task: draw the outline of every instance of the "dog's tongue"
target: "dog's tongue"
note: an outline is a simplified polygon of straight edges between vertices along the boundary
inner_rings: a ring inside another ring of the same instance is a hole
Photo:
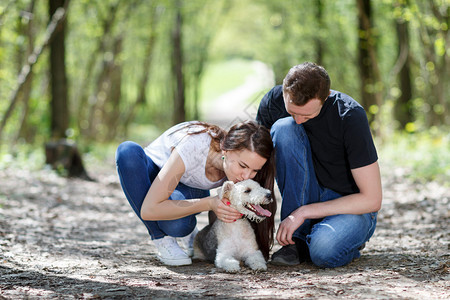
[[[258,205],[252,205],[252,206],[259,215],[269,217],[271,216],[271,212],[267,210],[266,210],[260,206]]]

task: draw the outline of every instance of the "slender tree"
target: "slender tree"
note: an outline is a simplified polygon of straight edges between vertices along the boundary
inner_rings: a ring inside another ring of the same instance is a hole
[[[106,13],[101,13],[99,2],[93,1],[96,6],[96,10],[98,13],[100,21],[102,33],[101,37],[96,41],[97,43],[94,51],[89,56],[79,88],[76,91],[75,101],[78,105],[76,118],[81,134],[88,134],[89,129],[89,125],[86,121],[90,112],[92,111],[92,106],[87,102],[91,91],[91,86],[90,82],[94,82],[94,70],[100,56],[104,55],[107,50],[107,45],[111,37],[114,26],[117,20],[117,15],[121,2],[119,1],[110,2]],[[97,95],[92,95],[93,100]],[[88,124],[88,126],[82,125],[84,124]]]
[[[317,34],[316,39],[316,61],[319,65],[323,65],[323,61],[324,43],[321,33],[324,28],[324,24],[323,15],[324,7],[323,0],[317,0],[315,1],[316,7],[316,21],[318,25],[319,30],[319,34]]]
[[[402,16],[395,19],[395,24],[398,41],[398,58],[393,72],[398,73],[398,80],[401,94],[396,101],[394,111],[395,119],[399,122],[400,128],[405,128],[406,124],[413,121],[412,106],[411,102],[412,96],[411,63],[409,25],[409,21]],[[403,12],[408,4],[400,1],[393,5],[402,10]]]
[[[50,44],[50,66],[51,88],[51,137],[55,139],[66,138],[66,131],[69,126],[68,86],[67,81],[65,58],[65,34],[67,23],[65,19],[59,26],[51,43]],[[49,0],[49,12],[51,17],[60,8],[64,8],[67,4],[68,0]]]
[[[381,93],[382,83],[376,53],[376,37],[373,31],[373,22],[371,2],[370,0],[356,0],[358,9],[359,31],[358,49],[359,53],[359,71],[361,79],[361,98],[362,102],[369,114],[369,121],[373,121],[377,110],[372,108],[375,107],[379,108],[382,104],[382,98]]]
[[[172,73],[174,80],[174,109],[173,122],[176,124],[185,121],[186,116],[185,105],[185,80],[183,72],[183,57],[182,34],[182,22],[183,24],[181,2],[178,0],[175,6],[175,11],[174,26],[172,32],[172,43],[173,47],[172,51]]]
[[[57,33],[60,24],[62,24],[65,20],[67,12],[67,7],[61,8],[55,11],[55,13],[51,16],[51,20],[48,26],[45,33],[44,40],[40,45],[35,47],[32,54],[28,58],[27,62],[22,68],[17,80],[18,82],[17,86],[12,92],[12,94],[9,100],[9,104],[3,117],[0,124],[0,141],[5,126],[15,107],[17,103],[20,98],[21,93],[25,86],[28,79],[32,74],[32,70],[41,55],[43,51],[53,40]]]
[[[148,86],[150,82],[151,75],[150,72],[152,64],[154,60],[153,54],[156,47],[155,47],[157,36],[157,32],[156,28],[159,22],[161,16],[161,10],[155,5],[150,6],[150,12],[148,16],[149,21],[148,34],[148,38],[144,54],[142,66],[142,74],[140,80],[139,79],[138,93],[137,97],[133,104],[127,106],[128,108],[122,119],[121,126],[120,130],[124,133],[126,133],[130,124],[133,120],[136,114],[138,107],[144,106],[147,102],[147,96]]]
[[[29,4],[26,10],[23,14],[19,20],[19,29],[23,35],[27,37],[27,44],[26,49],[22,49],[16,52],[19,54],[18,61],[21,67],[29,56],[33,53],[35,37],[33,31],[34,19],[33,17],[35,13],[34,10],[36,1],[32,0]],[[29,132],[28,118],[30,109],[30,105],[29,105],[33,79],[32,72],[25,82],[21,94],[21,101],[23,107],[19,122],[19,129],[16,136],[15,141],[21,138],[25,139],[28,143],[32,141],[32,137]],[[22,20],[23,17],[26,21],[24,23]]]
[[[187,9],[184,25],[184,29],[185,35],[190,37],[184,42],[185,52],[185,65],[184,72],[186,79],[186,88],[189,92],[188,93],[187,101],[191,109],[188,113],[188,117],[192,118],[196,120],[201,119],[199,108],[199,102],[201,95],[201,83],[206,65],[209,59],[211,44],[217,32],[221,27],[232,6],[231,2],[226,0],[212,2],[207,0],[196,1],[196,4],[185,8]],[[216,21],[211,23],[211,18]]]
[[[421,61],[422,66],[421,71],[421,76],[427,83],[425,90],[425,95],[427,103],[431,108],[428,113],[426,121],[429,126],[433,125],[450,124],[450,118],[448,112],[450,109],[450,103],[448,95],[450,91],[449,87],[448,70],[450,67],[450,57],[447,52],[450,47],[450,36],[448,32],[450,21],[450,5],[446,4],[438,5],[440,1],[434,0],[428,1],[414,1],[418,8],[415,12],[419,26],[418,34],[423,54]],[[440,24],[438,27],[434,24]]]

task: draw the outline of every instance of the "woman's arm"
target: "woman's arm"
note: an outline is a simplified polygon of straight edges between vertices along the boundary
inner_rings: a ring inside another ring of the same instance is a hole
[[[144,220],[170,220],[177,219],[200,212],[212,210],[217,214],[220,219],[226,222],[232,222],[241,216],[235,209],[224,205],[217,196],[213,197],[207,197],[198,199],[178,200],[170,200],[168,199],[175,189],[185,171],[185,165],[178,152],[174,149],[165,165],[164,165],[153,182],[143,202],[141,209],[141,218]]]
[[[363,214],[378,211],[381,207],[382,193],[381,179],[378,162],[373,163],[373,164],[352,170],[352,174],[357,185],[360,191],[359,193],[349,195],[325,202],[315,203],[303,206],[297,209],[281,223],[277,233],[277,240],[281,245],[294,244],[292,237],[293,232],[302,225],[306,219],[314,219],[323,218],[327,216],[342,214]]]

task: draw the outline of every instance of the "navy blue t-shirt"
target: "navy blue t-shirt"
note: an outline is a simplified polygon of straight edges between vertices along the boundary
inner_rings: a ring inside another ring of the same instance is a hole
[[[366,114],[362,106],[348,95],[332,90],[330,95],[325,102],[318,116],[303,123],[306,132],[310,142],[313,162],[317,179],[322,186],[329,188],[343,195],[358,193],[359,191],[351,173],[351,169],[367,166],[377,161],[378,157],[370,130]],[[275,87],[264,96],[260,104],[257,115],[257,121],[269,129],[279,119],[290,115],[286,111],[283,99],[282,86],[280,85]]]

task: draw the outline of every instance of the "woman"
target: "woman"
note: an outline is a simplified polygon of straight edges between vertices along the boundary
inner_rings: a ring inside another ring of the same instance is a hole
[[[194,121],[179,124],[169,129],[144,149],[134,142],[124,142],[118,148],[116,154],[116,163],[122,187],[129,202],[137,215],[145,225],[159,253],[158,257],[165,265],[191,265],[192,245],[194,237],[197,232],[195,215],[203,211],[213,211],[218,218],[225,222],[232,222],[241,217],[240,213],[227,205],[228,201],[217,196],[211,197],[208,190],[221,186],[226,179],[236,182],[248,179],[253,179],[273,192],[274,178],[274,163],[273,146],[269,130],[253,121],[243,122],[235,125],[227,132],[214,125]],[[272,216],[259,224],[253,224],[260,249],[267,259],[273,242],[274,217],[276,208],[276,200],[265,208],[272,212]],[[186,254],[178,245],[176,237],[183,237],[181,241],[188,249]]]

